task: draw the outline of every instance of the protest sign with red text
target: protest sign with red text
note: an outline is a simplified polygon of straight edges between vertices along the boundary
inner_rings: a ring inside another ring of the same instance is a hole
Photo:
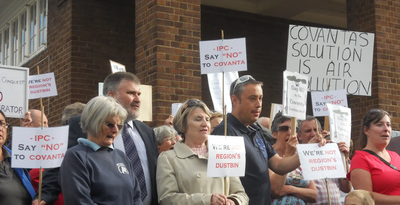
[[[53,71],[50,73],[43,74],[37,75],[33,75],[29,76],[29,99],[35,99],[53,96],[57,96],[57,89]]]

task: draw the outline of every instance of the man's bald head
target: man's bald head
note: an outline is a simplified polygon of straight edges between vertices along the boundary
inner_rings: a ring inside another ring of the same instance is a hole
[[[34,109],[30,109],[29,111],[31,114],[32,121],[29,126],[30,127],[41,127],[41,116],[42,112],[40,110]],[[48,120],[45,114],[43,114],[43,127],[48,127]]]
[[[261,117],[257,120],[259,124],[268,129],[269,129],[270,123],[270,118],[266,117]]]

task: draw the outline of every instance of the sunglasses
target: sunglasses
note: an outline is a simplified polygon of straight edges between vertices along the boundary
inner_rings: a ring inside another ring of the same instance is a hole
[[[292,129],[288,126],[280,126],[279,128],[278,126],[278,131],[285,132],[286,132],[290,129]]]
[[[181,112],[182,115],[186,109],[192,107],[196,106],[197,105],[203,101],[197,100],[189,100],[184,106]]]
[[[120,131],[123,127],[123,125],[120,125],[115,123],[105,122],[105,124],[106,124],[108,128],[112,129],[116,126]]]
[[[243,75],[245,76],[241,76],[236,82],[233,89],[234,91],[237,85],[245,82],[251,79],[255,81],[255,79],[250,75]]]
[[[2,127],[6,129],[9,127],[9,124],[3,121],[0,122],[0,127]]]

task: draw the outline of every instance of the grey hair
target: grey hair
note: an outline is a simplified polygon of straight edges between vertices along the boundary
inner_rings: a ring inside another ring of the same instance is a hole
[[[102,128],[103,123],[105,123],[106,119],[117,116],[121,120],[121,124],[123,124],[127,116],[127,112],[114,98],[106,96],[98,96],[93,98],[88,102],[83,111],[81,115],[81,125],[83,132],[90,134],[96,137],[98,136]]]
[[[68,122],[71,117],[79,115],[83,112],[83,110],[86,105],[86,104],[78,102],[75,102],[75,103],[68,105],[64,108],[62,115],[61,121],[61,125],[68,125]]]
[[[298,133],[302,134],[301,133],[302,129],[302,122],[305,121],[311,121],[315,119],[317,121],[319,129],[318,131],[324,128],[321,127],[321,125],[319,121],[316,117],[307,115],[305,120],[299,120],[297,121],[298,129]]]
[[[205,103],[197,99],[192,99],[187,101],[186,101],[181,105],[173,119],[173,124],[174,128],[182,138],[183,143],[185,140],[185,134],[184,134],[187,128],[187,117],[194,109],[198,107],[202,109],[210,118],[212,114],[211,112]],[[197,104],[194,106],[188,107],[187,103],[191,101],[197,101]]]
[[[176,137],[177,134],[175,130],[169,126],[167,125],[163,125],[155,128],[154,129],[155,134],[157,143],[159,145],[161,145],[164,139],[172,137],[170,138]]]
[[[129,72],[118,72],[108,75],[104,81],[103,88],[103,95],[106,96],[108,95],[108,92],[113,91],[111,92],[117,93],[117,91],[120,85],[123,80],[134,82],[135,84],[140,85],[140,81],[138,77],[135,75]]]
[[[279,125],[287,121],[290,121],[291,119],[290,117],[284,116],[283,117],[282,112],[278,112],[275,116],[273,122],[272,120],[271,131],[273,134],[274,132],[277,133],[279,128]],[[292,130],[294,130],[293,128]]]
[[[263,82],[259,81],[256,80],[251,77],[250,79],[244,82],[242,82],[236,85],[236,88],[235,85],[237,81],[238,81],[240,77],[239,78],[232,82],[230,86],[230,96],[235,95],[241,102],[241,96],[244,90],[245,85],[250,84],[254,84],[263,86]],[[232,108],[233,106],[233,102],[231,102],[232,104]]]

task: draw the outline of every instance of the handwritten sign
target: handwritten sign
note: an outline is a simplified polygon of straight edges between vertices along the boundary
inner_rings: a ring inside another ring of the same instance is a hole
[[[247,70],[246,44],[245,38],[236,38],[238,39],[219,40],[201,41],[199,46],[200,50],[200,56],[201,74],[214,73],[226,72],[237,71],[243,71]]]
[[[304,120],[306,116],[307,99],[307,95],[308,77],[294,72],[288,71],[284,71],[283,100],[282,99],[284,109],[282,114],[285,116],[294,117],[301,120]]]
[[[288,70],[309,76],[309,91],[326,91],[329,86],[329,90],[336,90],[345,89],[347,94],[367,96],[371,96],[372,63],[373,59],[374,37],[373,33],[360,32],[332,29],[312,27],[296,25],[290,25],[289,28],[288,40],[287,69]]]
[[[53,96],[57,96],[57,89],[54,74],[53,72],[49,73],[29,76],[29,99],[35,99]]]
[[[297,147],[298,153],[303,174],[305,180],[309,180],[329,178],[341,178],[345,177],[345,173],[342,161],[340,152],[336,143],[329,143],[324,146],[319,147],[317,143],[312,144],[298,144]]]
[[[233,81],[239,78],[238,72],[234,71],[236,72],[228,72],[224,73],[224,96],[222,96],[222,78],[223,74],[221,73],[215,73],[207,74],[209,88],[211,96],[211,98],[213,102],[214,110],[223,113],[222,97],[224,97],[224,103],[226,106],[226,112],[229,113],[232,111],[232,106],[230,94],[230,86]]]
[[[209,135],[208,140],[208,147],[209,151],[208,156],[207,177],[214,177],[237,176],[244,176],[245,172],[245,149],[243,137],[233,136],[219,136]]]
[[[68,130],[69,126],[60,126],[62,127],[43,128],[38,128],[13,127],[12,148],[12,168],[49,168],[60,167],[67,149],[68,141]]]
[[[346,143],[348,147],[350,147],[351,131],[351,109],[342,106],[330,104],[328,102],[329,118],[331,141],[334,142],[344,142]]]
[[[118,63],[114,61],[110,60],[110,62],[112,73],[119,72],[126,72],[126,70],[125,65]]]
[[[328,116],[329,114],[327,104],[328,103],[339,105],[346,107],[348,107],[347,97],[346,90],[335,90],[337,91],[316,92],[311,92],[312,103],[313,111],[313,116],[317,117],[320,116]]]
[[[23,118],[25,113],[28,109],[28,84],[29,68],[0,65],[0,110],[3,111],[6,116],[12,118]]]
[[[171,115],[174,116],[176,115],[177,111],[180,107],[182,104],[183,103],[172,103],[171,108]]]

